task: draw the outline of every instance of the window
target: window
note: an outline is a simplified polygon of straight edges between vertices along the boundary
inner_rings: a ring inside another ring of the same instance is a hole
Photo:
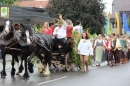
[[[114,10],[115,6],[115,4],[112,4],[112,10]]]
[[[114,22],[112,22],[112,28],[114,28]]]

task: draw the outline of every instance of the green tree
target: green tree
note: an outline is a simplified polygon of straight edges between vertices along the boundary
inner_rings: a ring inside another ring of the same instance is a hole
[[[129,16],[127,20],[128,26],[130,29],[130,18]]]
[[[91,34],[95,33],[100,34],[98,33],[102,33],[101,27],[102,28],[103,28],[105,24],[105,17],[103,15],[103,11],[105,7],[104,3],[102,3],[102,0],[50,0],[50,1],[46,9],[46,10],[49,14],[50,16],[55,18],[56,16],[57,18],[57,14],[60,13],[62,14],[64,19],[71,19],[73,22],[74,24],[76,20],[81,20],[82,24],[84,28],[90,28],[90,30]]]
[[[14,3],[15,2],[20,0],[0,0],[1,3],[5,5],[13,5]]]

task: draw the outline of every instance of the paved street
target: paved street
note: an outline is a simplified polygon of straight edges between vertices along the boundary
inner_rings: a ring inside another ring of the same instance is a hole
[[[32,75],[31,73],[29,79],[25,80],[22,77],[23,74],[18,75],[18,77],[16,74],[15,78],[11,78],[10,74],[10,70],[11,66],[10,67],[10,62],[7,62],[6,70],[7,74],[6,79],[0,79],[0,86],[130,86],[130,62],[126,63],[128,64],[117,66],[111,67],[104,65],[107,63],[102,63],[102,66],[97,68],[96,67],[90,68],[89,72],[85,74],[80,74],[82,73],[78,70],[74,68],[73,69],[71,72],[65,72],[64,68],[60,68],[56,69],[52,67],[51,69],[51,73],[53,73],[48,77],[43,77],[38,73],[36,65],[35,67],[35,71]],[[0,70],[2,70],[2,66],[0,66]],[[2,65],[1,62],[0,65]]]

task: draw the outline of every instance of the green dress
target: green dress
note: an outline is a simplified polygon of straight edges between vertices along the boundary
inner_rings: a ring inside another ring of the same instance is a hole
[[[103,46],[103,40],[100,42],[97,41],[96,43],[95,56],[95,61],[100,62],[105,61],[105,57],[103,55],[103,51],[104,47]]]

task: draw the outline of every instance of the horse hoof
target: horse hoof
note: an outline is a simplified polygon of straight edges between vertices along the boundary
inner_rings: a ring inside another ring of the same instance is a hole
[[[14,77],[15,75],[15,70],[16,72],[15,68],[12,68],[11,75],[11,77]]]
[[[46,77],[50,75],[49,71],[48,73],[43,73],[43,76]]]
[[[19,75],[19,71],[15,73],[17,74],[15,75]]]
[[[34,71],[32,67],[30,67],[28,68],[30,73],[33,73]]]
[[[44,77],[46,77],[50,75],[51,74],[43,74]]]
[[[29,74],[27,73],[26,72],[23,76],[24,79],[28,79],[29,78]]]
[[[1,75],[1,78],[5,78],[5,76],[3,75]]]
[[[24,69],[23,66],[20,66],[19,69],[19,73],[22,73],[23,69]]]
[[[33,68],[33,64],[31,63],[29,63],[28,66],[29,72],[32,73],[34,72]]]
[[[6,71],[1,71],[1,78],[5,78],[6,75]]]
[[[11,75],[12,79],[15,75]]]

